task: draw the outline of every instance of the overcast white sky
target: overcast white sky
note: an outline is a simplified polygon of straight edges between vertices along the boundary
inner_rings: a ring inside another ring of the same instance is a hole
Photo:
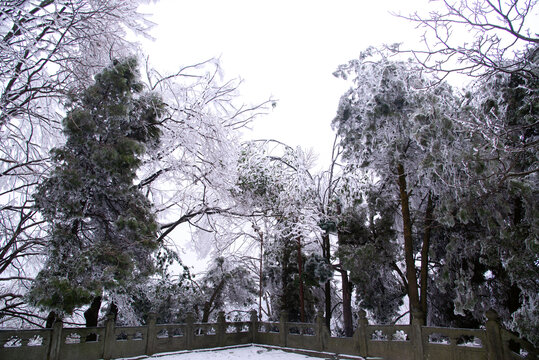
[[[328,163],[334,135],[330,125],[336,113],[339,98],[347,88],[347,83],[331,75],[338,65],[357,57],[362,50],[371,45],[400,42],[417,43],[420,35],[408,21],[392,16],[389,12],[408,14],[416,10],[425,10],[429,0],[333,0],[329,1],[281,0],[266,1],[260,0],[161,0],[141,8],[142,12],[152,14],[150,19],[157,24],[151,32],[156,41],[144,43],[145,50],[154,66],[160,69],[172,71],[182,65],[191,64],[214,57],[220,58],[226,79],[240,77],[243,81],[240,91],[245,103],[259,103],[271,97],[279,100],[277,107],[267,116],[258,119],[253,125],[253,138],[274,138],[294,147],[313,148],[320,156],[320,163]]]

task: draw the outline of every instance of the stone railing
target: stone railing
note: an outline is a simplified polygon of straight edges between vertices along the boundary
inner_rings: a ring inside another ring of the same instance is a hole
[[[86,328],[63,328],[62,323],[58,321],[52,329],[34,330],[0,330],[0,358],[17,360],[58,359],[73,359],[88,360],[132,357],[165,352],[239,345],[252,343],[306,351],[312,354],[332,353],[403,360],[433,359],[440,360],[488,360],[539,359],[537,348],[501,327],[496,312],[488,311],[485,329],[462,329],[421,326],[421,314],[414,314],[412,325],[369,325],[364,311],[360,311],[358,326],[353,336],[348,338],[331,337],[321,314],[317,316],[315,323],[302,323],[288,322],[286,313],[282,314],[279,322],[258,322],[256,312],[252,311],[250,322],[226,322],[224,313],[220,312],[216,323],[195,323],[192,315],[188,315],[185,324],[156,324],[155,314],[151,314],[147,325],[138,327],[116,327],[112,318],[108,318],[104,327]]]

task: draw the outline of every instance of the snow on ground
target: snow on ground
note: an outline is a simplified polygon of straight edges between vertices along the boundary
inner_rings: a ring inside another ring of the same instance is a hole
[[[209,360],[213,359],[224,360],[303,360],[321,359],[303,355],[296,354],[273,348],[268,348],[256,346],[247,346],[245,347],[235,347],[206,350],[199,350],[179,352],[171,354],[157,354],[152,357],[144,357],[128,358],[131,359],[143,359],[147,360],[151,359],[160,360]],[[328,354],[328,358],[332,358],[332,354]]]

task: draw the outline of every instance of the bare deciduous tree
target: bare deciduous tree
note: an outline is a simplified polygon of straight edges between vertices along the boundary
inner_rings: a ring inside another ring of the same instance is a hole
[[[240,81],[234,80],[222,82],[218,78],[222,70],[217,60],[212,59],[200,63],[183,67],[173,74],[161,74],[147,66],[147,83],[151,90],[160,93],[167,105],[167,115],[161,124],[162,135],[160,147],[150,151],[143,170],[140,175],[141,179],[139,186],[144,189],[155,205],[161,223],[160,236],[163,240],[179,227],[187,225],[197,227],[202,218],[206,223],[209,216],[230,216],[247,215],[237,208],[231,192],[236,186],[238,173],[237,163],[241,150],[241,134],[239,130],[252,122],[257,116],[266,112],[271,100],[253,105],[247,105],[238,102]]]
[[[423,40],[425,48],[421,50],[409,50],[424,67],[445,77],[451,73],[458,72],[474,77],[491,75],[495,73],[524,73],[531,77],[537,78],[537,72],[530,57],[530,52],[536,52],[539,41],[539,36],[533,28],[537,20],[537,14],[532,13],[538,0],[442,0],[430,2],[442,5],[427,14],[417,13],[402,17],[416,23],[419,29],[424,29]]]

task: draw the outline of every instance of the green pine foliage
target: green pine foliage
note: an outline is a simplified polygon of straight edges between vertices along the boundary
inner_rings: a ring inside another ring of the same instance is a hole
[[[347,170],[364,174],[373,188],[394,207],[368,212],[379,216],[372,219],[361,217],[363,208],[346,210],[352,212],[348,222],[338,226],[349,230],[350,236],[341,237],[337,254],[355,286],[361,306],[369,311],[379,321],[397,311],[399,298],[398,289],[396,273],[409,276],[402,283],[418,280],[425,294],[421,294],[421,306],[427,313],[427,323],[441,326],[476,327],[484,322],[484,314],[491,307],[497,311],[504,325],[535,343],[539,341],[537,335],[538,273],[538,172],[537,165],[538,113],[537,50],[530,51],[525,62],[529,68],[509,73],[496,73],[489,77],[477,79],[462,97],[447,85],[430,79],[414,61],[394,61],[386,52],[372,48],[361,54],[360,58],[340,67],[335,74],[344,78],[352,77],[352,88],[342,98],[334,125],[342,139]],[[378,229],[376,237],[371,236],[368,224],[376,224],[392,212],[397,216],[387,218],[387,227],[406,234],[407,226],[411,240],[404,254],[410,255],[406,272],[402,271],[402,255],[392,249],[392,241],[383,241]],[[409,223],[404,224],[405,214],[393,212],[399,205],[404,209],[403,200],[407,200]],[[428,216],[428,199],[432,199],[432,217]],[[422,259],[421,269],[424,277],[418,278],[417,268]],[[396,182],[402,178],[407,181],[403,184]]]
[[[403,298],[406,293],[406,289],[395,271],[398,262],[402,262],[402,257],[394,225],[394,213],[391,208],[391,203],[388,198],[384,198],[385,194],[374,191],[366,191],[365,200],[344,208],[340,217],[341,219],[338,225],[338,248],[335,255],[339,260],[343,268],[350,271],[349,280],[357,287],[356,298],[362,309],[369,310],[376,323],[390,323],[395,317],[403,303]]]
[[[461,117],[472,125],[474,146],[468,161],[472,180],[469,185],[460,189],[462,193],[460,201],[452,204],[448,201],[444,225],[450,225],[443,234],[443,243],[447,244],[440,276],[436,279],[436,283],[454,293],[454,313],[467,319],[473,318],[476,323],[481,323],[484,311],[492,307],[497,311],[506,326],[518,332],[533,342],[539,343],[536,306],[539,300],[539,248],[537,238],[539,223],[539,199],[537,171],[538,155],[537,149],[538,127],[538,96],[537,65],[539,59],[536,55],[527,61],[531,67],[529,72],[500,73],[490,78],[477,81],[467,94]]]
[[[146,148],[157,145],[159,141],[159,120],[164,110],[164,104],[157,95],[142,93],[143,85],[138,79],[137,62],[133,57],[125,60],[115,62],[95,77],[95,84],[80,93],[72,95],[68,113],[63,122],[66,144],[52,151],[53,169],[49,177],[43,180],[34,196],[36,206],[50,226],[47,259],[43,268],[38,275],[29,296],[31,301],[43,308],[56,310],[70,314],[78,307],[89,303],[94,296],[101,295],[103,291],[121,291],[133,282],[139,281],[153,273],[155,269],[152,255],[159,245],[156,240],[158,227],[149,201],[133,183]]]

